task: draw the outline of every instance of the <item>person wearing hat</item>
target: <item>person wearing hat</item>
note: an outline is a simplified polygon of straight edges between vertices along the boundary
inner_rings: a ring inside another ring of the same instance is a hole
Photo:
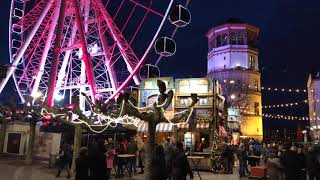
[[[76,160],[76,171],[75,180],[88,180],[89,178],[88,172],[89,172],[88,154],[88,149],[85,147],[81,147],[80,149],[79,156]]]
[[[203,152],[203,149],[207,148],[207,145],[204,137],[203,139],[202,137],[201,142],[199,146],[198,151],[199,152]]]

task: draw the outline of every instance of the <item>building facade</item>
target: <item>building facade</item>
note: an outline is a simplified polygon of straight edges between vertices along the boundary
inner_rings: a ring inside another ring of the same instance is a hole
[[[139,100],[138,105],[140,108],[149,106],[156,101],[158,94],[157,80],[159,79],[165,82],[168,90],[174,90],[174,97],[170,106],[165,112],[166,118],[171,118],[180,112],[186,110],[191,102],[191,93],[197,93],[199,101],[194,107],[193,113],[191,115],[188,124],[184,122],[188,120],[185,119],[176,126],[179,140],[185,141],[186,146],[190,146],[193,150],[197,140],[199,143],[201,138],[205,138],[209,144],[209,123],[215,118],[217,121],[216,127],[219,131],[220,136],[226,136],[227,134],[224,128],[224,98],[221,93],[221,87],[217,81],[209,78],[197,78],[175,79],[171,77],[163,77],[159,78],[147,78],[143,80],[141,84],[138,98]],[[157,129],[158,141],[172,135],[174,127],[168,122],[158,124]],[[138,127],[138,132],[146,132],[147,128],[147,123]]]
[[[319,124],[320,116],[320,71],[316,72],[310,73],[307,84],[308,92],[309,115],[310,123],[311,135],[312,139],[315,143],[319,143],[320,137],[320,122]]]
[[[223,95],[226,99],[227,107],[236,108],[240,111],[240,130],[243,136],[252,137],[261,140],[263,136],[261,89],[260,75],[258,63],[258,56],[259,52],[256,46],[259,32],[259,28],[235,19],[230,19],[223,24],[212,28],[207,34],[208,42],[208,53],[207,76],[219,80],[222,84]]]

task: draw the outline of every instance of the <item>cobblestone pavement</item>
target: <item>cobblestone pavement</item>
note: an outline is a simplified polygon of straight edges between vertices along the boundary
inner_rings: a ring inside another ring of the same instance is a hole
[[[36,165],[28,166],[23,165],[23,161],[15,160],[0,160],[0,179],[3,180],[67,180],[65,171],[63,171],[61,175],[63,177],[57,178],[55,177],[56,169],[52,169],[45,165],[36,163]],[[200,172],[200,174],[203,180],[240,180],[240,179],[237,173],[225,175],[213,175],[212,173],[206,172]],[[121,180],[143,180],[145,176],[141,175],[133,175],[132,179],[128,177],[121,178]],[[200,179],[196,173],[195,172],[195,176],[194,180],[198,180]],[[114,174],[112,174],[112,178],[110,179],[115,179]],[[241,178],[241,180],[247,180],[247,178]],[[236,172],[236,167],[235,170]],[[73,179],[75,178],[70,178]]]

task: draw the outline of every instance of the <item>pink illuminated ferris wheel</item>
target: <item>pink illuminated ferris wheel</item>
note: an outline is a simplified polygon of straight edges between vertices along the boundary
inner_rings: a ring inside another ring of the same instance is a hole
[[[155,47],[158,54],[171,55],[175,45],[171,38],[159,40],[159,32],[168,19],[177,26],[183,26],[190,22],[184,20],[191,15],[180,6],[174,5],[172,0],[12,0],[11,5],[9,31],[10,63],[6,76],[0,84],[0,93],[12,75],[22,102],[26,94],[35,97],[42,95],[50,106],[59,101],[71,102],[73,96],[79,96],[80,107],[84,110],[85,106],[84,97],[78,94],[85,93],[95,99],[102,99],[106,101],[118,95],[132,80],[137,86],[141,82],[137,73],[145,61],[149,52]]]

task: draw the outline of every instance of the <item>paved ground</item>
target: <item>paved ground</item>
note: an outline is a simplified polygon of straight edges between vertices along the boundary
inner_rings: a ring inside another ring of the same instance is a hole
[[[0,174],[1,180],[67,180],[66,176],[66,172],[62,172],[61,178],[57,178],[55,177],[56,169],[50,169],[46,166],[44,165],[38,164],[31,166],[27,166],[23,165],[23,162],[18,160],[0,160]],[[236,173],[228,175],[213,175],[212,173],[206,172],[200,172],[201,176],[203,180],[240,180],[240,179]],[[125,177],[120,180],[143,180],[145,176],[141,175],[135,175],[131,178]],[[195,172],[195,176],[194,180],[199,180],[199,178]],[[241,178],[241,180],[247,180],[247,178]],[[111,179],[115,179],[113,174]],[[75,178],[70,178],[73,179]]]

